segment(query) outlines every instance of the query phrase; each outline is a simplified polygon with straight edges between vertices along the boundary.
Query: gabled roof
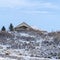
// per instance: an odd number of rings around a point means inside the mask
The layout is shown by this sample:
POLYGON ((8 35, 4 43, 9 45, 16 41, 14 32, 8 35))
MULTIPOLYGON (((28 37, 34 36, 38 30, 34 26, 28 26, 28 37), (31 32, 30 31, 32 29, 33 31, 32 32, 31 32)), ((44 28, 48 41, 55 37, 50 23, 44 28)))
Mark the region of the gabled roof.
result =
POLYGON ((18 28, 24 26, 31 28, 32 27, 27 24, 28 23, 23 22, 22 23, 15 27, 16 28, 18 28))

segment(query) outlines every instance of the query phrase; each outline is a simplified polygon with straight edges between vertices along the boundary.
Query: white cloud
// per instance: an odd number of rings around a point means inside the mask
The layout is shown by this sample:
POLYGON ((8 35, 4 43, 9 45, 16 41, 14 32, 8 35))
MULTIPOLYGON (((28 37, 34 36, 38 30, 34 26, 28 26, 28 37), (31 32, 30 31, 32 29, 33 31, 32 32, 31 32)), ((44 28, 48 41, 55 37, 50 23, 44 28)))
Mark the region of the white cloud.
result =
POLYGON ((24 13, 28 13, 31 14, 29 13, 36 14, 41 14, 42 12, 42 14, 46 13, 50 13, 47 11, 20 11, 24 13))
POLYGON ((29 1, 29 0, 0 0, 0 7, 3 7, 3 8, 8 7, 8 8, 18 8, 23 10, 20 10, 21 12, 24 12, 24 13, 50 13, 48 11, 45 11, 43 9, 47 9, 47 8, 54 9, 54 8, 57 9, 57 8, 60 8, 57 5, 55 5, 49 2, 44 2, 40 0, 40 1, 34 1, 32 0, 32 1, 29 1), (41 11, 41 8, 43 11, 41 11), (22 9, 23 8, 23 9, 22 9))
POLYGON ((25 1, 23 0, 0 0, 0 7, 12 7, 23 6, 25 3, 25 1))
POLYGON ((0 7, 30 7, 30 8, 33 7, 34 8, 34 7, 40 7, 40 8, 57 8, 58 6, 54 5, 55 4, 49 3, 49 2, 46 3, 46 2, 41 2, 41 0, 40 1, 33 1, 33 0, 30 2, 28 0, 0 0, 0 7), (33 1, 33 2, 32 1, 33 1))
POLYGON ((58 8, 58 6, 54 4, 48 2, 46 3, 42 3, 43 6, 47 8, 56 8, 54 9, 58 8))

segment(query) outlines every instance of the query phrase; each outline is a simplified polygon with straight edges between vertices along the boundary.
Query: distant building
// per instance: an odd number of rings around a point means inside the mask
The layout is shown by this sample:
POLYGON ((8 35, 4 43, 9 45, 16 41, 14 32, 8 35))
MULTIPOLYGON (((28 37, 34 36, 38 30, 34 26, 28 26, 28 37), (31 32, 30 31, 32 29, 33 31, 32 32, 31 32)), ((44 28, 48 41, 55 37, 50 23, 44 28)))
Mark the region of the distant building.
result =
POLYGON ((28 25, 28 24, 24 22, 20 24, 13 29, 16 31, 21 31, 25 30, 28 31, 32 31, 36 32, 40 34, 46 34, 48 32, 46 31, 45 31, 37 29, 37 30, 28 25))
POLYGON ((32 27, 27 24, 27 23, 24 22, 20 24, 14 28, 15 31, 24 30, 29 30, 34 29, 32 27))

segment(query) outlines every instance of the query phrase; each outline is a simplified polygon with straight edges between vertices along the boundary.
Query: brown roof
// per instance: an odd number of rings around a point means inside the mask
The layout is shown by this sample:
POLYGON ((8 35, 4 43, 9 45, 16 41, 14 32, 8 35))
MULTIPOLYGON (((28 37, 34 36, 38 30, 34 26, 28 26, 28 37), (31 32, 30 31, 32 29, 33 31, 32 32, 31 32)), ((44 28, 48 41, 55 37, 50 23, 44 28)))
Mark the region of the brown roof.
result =
POLYGON ((28 25, 28 24, 24 22, 15 27, 16 28, 18 28, 24 26, 31 28, 32 27, 28 25))

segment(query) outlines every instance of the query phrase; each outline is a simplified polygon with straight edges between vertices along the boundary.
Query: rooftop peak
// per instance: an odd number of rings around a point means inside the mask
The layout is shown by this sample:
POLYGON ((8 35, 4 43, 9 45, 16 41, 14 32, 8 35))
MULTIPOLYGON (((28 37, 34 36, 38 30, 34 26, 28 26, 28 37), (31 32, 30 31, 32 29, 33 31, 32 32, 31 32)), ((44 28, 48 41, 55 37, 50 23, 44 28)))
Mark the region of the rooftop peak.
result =
POLYGON ((16 26, 15 29, 16 30, 28 30, 33 28, 27 24, 28 23, 23 22, 22 23, 16 26))
POLYGON ((27 24, 28 23, 23 22, 22 23, 16 26, 17 27, 23 27, 21 26, 30 27, 30 28, 32 27, 27 24))

